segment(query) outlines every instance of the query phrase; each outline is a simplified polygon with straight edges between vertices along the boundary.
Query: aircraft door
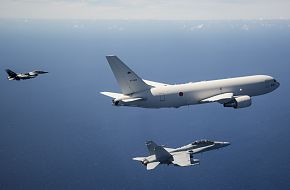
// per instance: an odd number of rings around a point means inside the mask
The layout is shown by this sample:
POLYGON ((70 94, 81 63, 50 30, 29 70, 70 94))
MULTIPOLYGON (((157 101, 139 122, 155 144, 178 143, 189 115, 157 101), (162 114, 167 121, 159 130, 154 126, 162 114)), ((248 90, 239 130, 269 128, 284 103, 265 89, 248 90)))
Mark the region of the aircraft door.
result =
POLYGON ((160 95, 160 101, 165 101, 165 95, 160 95))

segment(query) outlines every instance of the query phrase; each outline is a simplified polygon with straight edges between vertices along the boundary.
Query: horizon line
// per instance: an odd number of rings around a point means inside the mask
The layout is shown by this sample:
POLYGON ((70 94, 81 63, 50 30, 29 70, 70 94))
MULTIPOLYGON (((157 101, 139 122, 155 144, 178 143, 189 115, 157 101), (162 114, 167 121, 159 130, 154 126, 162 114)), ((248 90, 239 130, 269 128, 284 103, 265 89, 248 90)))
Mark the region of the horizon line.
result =
POLYGON ((260 18, 246 19, 240 18, 242 19, 119 19, 121 18, 117 19, 108 18, 110 19, 102 18, 0 18, 0 20, 57 20, 55 21, 59 20, 59 21, 63 20, 72 21, 70 20, 76 21, 81 20, 100 21, 290 21, 290 18, 276 18, 266 19, 260 18))

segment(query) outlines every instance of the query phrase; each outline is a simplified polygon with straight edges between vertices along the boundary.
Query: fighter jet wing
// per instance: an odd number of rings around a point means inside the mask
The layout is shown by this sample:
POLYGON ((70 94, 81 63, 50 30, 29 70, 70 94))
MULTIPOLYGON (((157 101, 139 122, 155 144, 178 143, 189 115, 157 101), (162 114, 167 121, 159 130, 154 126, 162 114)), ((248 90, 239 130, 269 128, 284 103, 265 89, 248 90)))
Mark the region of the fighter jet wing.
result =
POLYGON ((17 74, 9 69, 6 69, 7 74, 11 77, 17 77, 17 74))
POLYGON ((175 154, 172 155, 174 160, 173 159, 172 163, 179 166, 188 166, 192 165, 190 158, 190 154, 185 151, 181 152, 179 152, 175 154))
POLYGON ((153 163, 148 163, 147 166, 147 170, 151 170, 156 168, 160 163, 161 162, 151 162, 153 163))
POLYGON ((167 152, 171 152, 175 150, 174 148, 169 148, 163 147, 167 152))
POLYGON ((233 93, 225 93, 217 95, 201 100, 201 102, 205 103, 214 102, 218 102, 222 104, 229 102, 234 98, 233 93))

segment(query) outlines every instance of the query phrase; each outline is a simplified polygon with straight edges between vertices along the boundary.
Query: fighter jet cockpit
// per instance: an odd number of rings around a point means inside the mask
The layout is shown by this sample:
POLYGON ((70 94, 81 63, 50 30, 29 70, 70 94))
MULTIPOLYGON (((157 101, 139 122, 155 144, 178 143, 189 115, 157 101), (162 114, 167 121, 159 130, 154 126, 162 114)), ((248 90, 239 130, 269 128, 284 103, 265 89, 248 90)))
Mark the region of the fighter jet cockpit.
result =
POLYGON ((204 139, 202 140, 195 141, 191 144, 197 146, 205 146, 214 144, 214 142, 213 141, 209 141, 209 140, 204 139))

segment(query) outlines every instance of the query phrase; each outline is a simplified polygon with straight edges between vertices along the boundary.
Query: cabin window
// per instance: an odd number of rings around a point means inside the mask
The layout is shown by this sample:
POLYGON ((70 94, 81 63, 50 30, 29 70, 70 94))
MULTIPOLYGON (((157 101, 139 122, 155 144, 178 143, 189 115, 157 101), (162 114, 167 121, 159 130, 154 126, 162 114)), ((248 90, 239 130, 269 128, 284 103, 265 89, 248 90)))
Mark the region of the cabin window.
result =
POLYGON ((179 92, 179 96, 183 96, 185 94, 183 92, 179 92))

